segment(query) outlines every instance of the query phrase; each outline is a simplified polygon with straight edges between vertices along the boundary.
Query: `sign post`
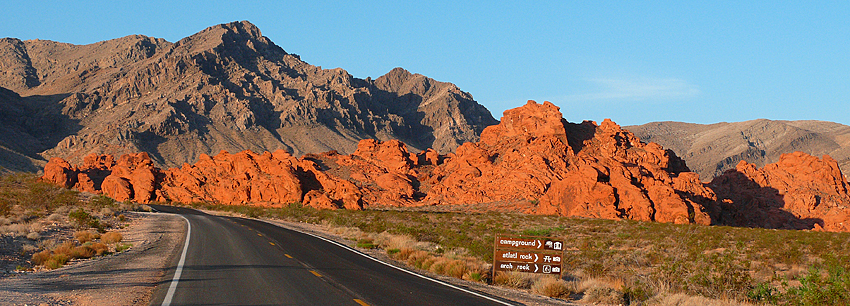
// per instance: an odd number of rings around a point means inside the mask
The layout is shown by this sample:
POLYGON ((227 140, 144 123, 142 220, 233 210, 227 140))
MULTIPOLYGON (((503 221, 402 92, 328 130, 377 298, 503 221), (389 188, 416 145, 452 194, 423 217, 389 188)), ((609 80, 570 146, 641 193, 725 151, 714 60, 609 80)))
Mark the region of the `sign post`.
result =
POLYGON ((562 272, 563 254, 564 245, 562 240, 550 237, 520 236, 506 236, 496 235, 495 239, 494 248, 493 277, 496 271, 516 271, 530 273, 558 275, 560 277, 562 272))

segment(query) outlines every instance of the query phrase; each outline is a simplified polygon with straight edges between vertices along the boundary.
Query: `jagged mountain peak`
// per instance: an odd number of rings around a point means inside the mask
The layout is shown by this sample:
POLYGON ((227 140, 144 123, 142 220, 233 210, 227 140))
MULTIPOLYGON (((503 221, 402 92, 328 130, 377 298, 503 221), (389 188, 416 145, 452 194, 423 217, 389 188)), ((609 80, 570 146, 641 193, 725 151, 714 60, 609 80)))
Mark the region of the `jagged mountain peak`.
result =
POLYGON ((262 35, 260 29, 253 24, 247 21, 234 22, 213 26, 195 34, 180 40, 173 46, 177 50, 185 50, 188 54, 193 54, 205 52, 228 52, 237 56, 247 51, 249 53, 273 53, 278 55, 287 54, 284 50, 262 35))

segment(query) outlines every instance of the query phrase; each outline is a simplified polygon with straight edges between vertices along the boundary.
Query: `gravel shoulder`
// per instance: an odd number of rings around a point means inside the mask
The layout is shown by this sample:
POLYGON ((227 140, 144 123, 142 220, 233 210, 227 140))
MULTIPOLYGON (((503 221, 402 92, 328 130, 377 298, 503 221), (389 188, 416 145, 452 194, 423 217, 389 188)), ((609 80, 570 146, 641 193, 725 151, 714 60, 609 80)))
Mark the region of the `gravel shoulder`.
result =
POLYGON ((130 249, 124 252, 97 258, 75 262, 59 269, 41 272, 18 274, 0 278, 0 305, 147 305, 155 287, 162 279, 180 244, 185 237, 186 227, 183 219, 175 215, 131 212, 133 220, 129 226, 121 230, 125 242, 133 245, 130 249))

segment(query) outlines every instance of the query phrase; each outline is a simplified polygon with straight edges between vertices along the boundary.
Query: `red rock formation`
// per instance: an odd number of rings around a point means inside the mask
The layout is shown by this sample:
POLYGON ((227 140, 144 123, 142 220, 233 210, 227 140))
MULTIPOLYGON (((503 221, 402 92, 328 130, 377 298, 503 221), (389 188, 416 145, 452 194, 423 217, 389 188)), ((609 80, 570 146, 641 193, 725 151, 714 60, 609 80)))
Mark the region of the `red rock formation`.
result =
POLYGON ((51 159, 45 166, 43 176, 40 178, 44 181, 66 188, 73 188, 76 181, 76 173, 73 168, 68 162, 61 158, 56 157, 51 159))
POLYGON ((689 174, 682 161, 656 144, 644 144, 632 134, 606 119, 600 126, 590 122, 570 124, 563 119, 558 107, 548 102, 540 104, 530 100, 525 106, 506 111, 500 124, 484 129, 479 143, 467 143, 460 147, 455 154, 449 154, 445 163, 433 171, 430 178, 432 185, 427 199, 439 204, 462 204, 504 202, 514 202, 526 212, 530 213, 614 219, 632 219, 650 221, 709 224, 711 219, 700 203, 713 200, 713 193, 699 183, 698 176, 689 174), (520 204, 529 201, 530 206, 520 204))
POLYGON ((500 124, 485 128, 480 141, 465 143, 453 153, 441 156, 431 149, 413 155, 401 141, 362 140, 353 154, 342 155, 334 151, 297 158, 282 150, 258 154, 247 151, 231 154, 224 151, 213 157, 202 155, 197 163, 163 171, 154 167, 148 155, 144 153, 122 155, 117 161, 109 155, 89 155, 81 166, 75 167, 60 159, 52 159, 45 168, 44 180, 86 191, 101 192, 118 200, 195 202, 200 201, 236 205, 283 205, 295 202, 322 209, 360 209, 364 207, 437 205, 459 210, 506 210, 537 214, 679 223, 720 224, 777 228, 812 228, 848 232, 850 194, 836 162, 827 156, 823 160, 800 153, 784 155, 780 162, 760 169, 744 162, 706 186, 675 154, 654 143, 643 143, 633 134, 607 119, 600 124, 588 121, 578 124, 566 122, 555 104, 530 101, 524 106, 506 111, 500 124))
POLYGON ((362 207, 359 191, 351 182, 340 180, 323 173, 313 162, 296 158, 282 150, 271 153, 256 154, 247 150, 233 155, 224 151, 213 157, 203 155, 195 165, 184 164, 182 168, 174 168, 166 171, 166 177, 163 186, 163 195, 172 201, 185 202, 197 202, 202 201, 234 205, 245 204, 252 204, 276 206, 299 202, 319 208, 337 208, 358 209, 362 207))
POLYGON ((193 165, 184 164, 182 168, 174 168, 167 171, 163 188, 163 194, 172 201, 185 202, 214 202, 226 204, 273 203, 280 205, 302 201, 302 191, 300 182, 296 175, 297 159, 282 150, 271 153, 256 154, 248 151, 232 154, 223 151, 215 156, 201 155, 199 161, 193 165))
POLYGON ((314 160, 324 165, 323 172, 344 182, 352 183, 348 188, 356 188, 361 194, 364 205, 399 206, 414 205, 420 197, 417 190, 414 186, 417 181, 418 169, 421 161, 429 165, 438 163, 439 157, 433 150, 427 150, 418 155, 411 154, 407 149, 404 143, 394 140, 382 142, 374 140, 363 140, 358 144, 358 148, 352 155, 342 155, 332 152, 316 155, 304 156, 308 160, 314 160))
POLYGON ((829 231, 850 231, 850 194, 847 181, 840 170, 837 162, 828 155, 819 158, 800 152, 781 155, 779 161, 759 169, 754 165, 741 160, 737 166, 714 179, 710 184, 721 200, 722 210, 719 222, 730 225, 772 228, 801 229, 821 229, 829 231))

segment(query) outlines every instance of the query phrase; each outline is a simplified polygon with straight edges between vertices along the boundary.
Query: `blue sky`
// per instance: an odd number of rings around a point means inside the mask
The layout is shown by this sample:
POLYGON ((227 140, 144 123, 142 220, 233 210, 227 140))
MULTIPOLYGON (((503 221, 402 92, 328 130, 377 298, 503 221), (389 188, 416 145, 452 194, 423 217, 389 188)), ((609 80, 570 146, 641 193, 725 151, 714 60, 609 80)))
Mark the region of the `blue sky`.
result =
POLYGON ((766 1, 701 1, 688 4, 683 1, 567 1, 523 3, 511 2, 419 1, 399 4, 395 1, 342 4, 332 1, 113 1, 16 1, 3 3, 0 37, 35 38, 80 44, 84 44, 136 34, 158 37, 174 42, 210 26, 231 21, 248 20, 287 52, 299 54, 306 62, 326 68, 342 67, 357 78, 377 77, 398 66, 442 81, 453 82, 489 109, 497 119, 504 110, 522 105, 529 99, 556 103, 569 121, 612 119, 624 126, 665 120, 704 123, 741 121, 760 118, 790 120, 824 120, 850 124, 850 21, 850 1, 802 2, 766 1))

